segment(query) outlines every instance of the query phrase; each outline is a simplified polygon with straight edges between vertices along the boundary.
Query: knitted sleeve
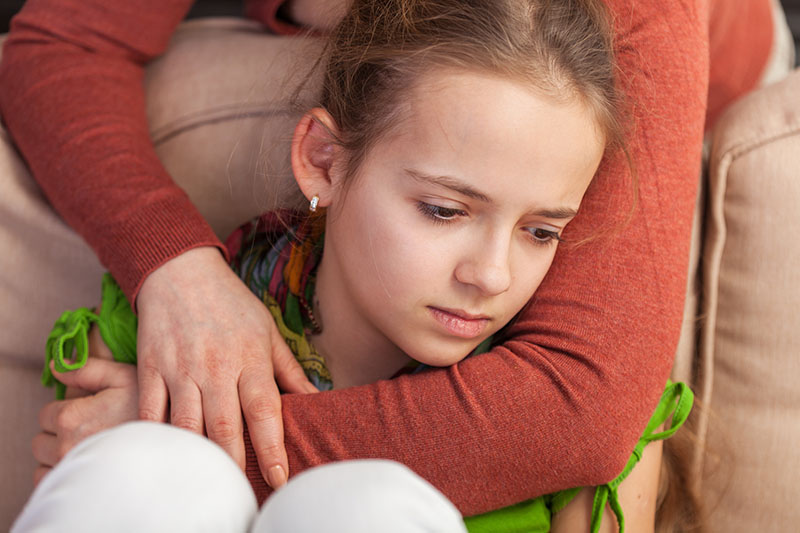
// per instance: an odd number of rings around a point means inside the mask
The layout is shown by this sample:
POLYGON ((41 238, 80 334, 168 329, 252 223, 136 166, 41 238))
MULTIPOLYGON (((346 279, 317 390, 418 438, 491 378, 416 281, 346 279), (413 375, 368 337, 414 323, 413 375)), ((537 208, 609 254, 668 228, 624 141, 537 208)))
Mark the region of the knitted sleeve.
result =
POLYGON ((149 136, 142 85, 144 64, 163 52, 174 29, 189 9, 192 0, 144 0, 133 2, 101 0, 29 0, 12 21, 0 68, 0 102, 4 121, 31 170, 52 205, 93 248, 132 302, 144 278, 165 261, 191 248, 205 245, 222 246, 209 226, 159 162, 149 136))

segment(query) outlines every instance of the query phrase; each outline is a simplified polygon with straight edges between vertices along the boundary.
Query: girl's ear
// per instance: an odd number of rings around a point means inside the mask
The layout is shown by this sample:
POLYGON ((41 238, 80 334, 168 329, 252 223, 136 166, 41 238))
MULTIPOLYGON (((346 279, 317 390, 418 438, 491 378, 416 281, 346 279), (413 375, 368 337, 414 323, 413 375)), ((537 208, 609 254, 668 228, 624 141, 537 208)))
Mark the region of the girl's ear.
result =
POLYGON ((310 200, 316 195, 319 199, 319 207, 326 207, 331 204, 334 191, 338 185, 338 165, 334 166, 341 151, 336 140, 338 133, 337 125, 328 112, 321 108, 314 108, 305 114, 298 123, 294 132, 291 148, 291 161, 293 173, 296 181, 306 198, 310 200))

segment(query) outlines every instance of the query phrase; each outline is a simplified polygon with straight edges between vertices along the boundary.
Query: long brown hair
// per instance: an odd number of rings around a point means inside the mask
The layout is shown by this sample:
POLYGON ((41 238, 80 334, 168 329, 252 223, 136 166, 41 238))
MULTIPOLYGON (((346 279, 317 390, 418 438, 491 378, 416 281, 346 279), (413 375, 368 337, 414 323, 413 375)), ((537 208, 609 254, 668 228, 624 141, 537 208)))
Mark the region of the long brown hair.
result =
POLYGON ((355 172, 370 147, 397 123, 403 112, 403 97, 410 94, 421 74, 436 68, 447 67, 483 72, 513 79, 557 100, 579 99, 592 110, 608 147, 625 150, 625 117, 623 99, 617 83, 612 24, 604 4, 598 0, 355 0, 331 35, 320 63, 325 66, 320 104, 329 112, 339 127, 339 141, 346 150, 349 174, 355 172))

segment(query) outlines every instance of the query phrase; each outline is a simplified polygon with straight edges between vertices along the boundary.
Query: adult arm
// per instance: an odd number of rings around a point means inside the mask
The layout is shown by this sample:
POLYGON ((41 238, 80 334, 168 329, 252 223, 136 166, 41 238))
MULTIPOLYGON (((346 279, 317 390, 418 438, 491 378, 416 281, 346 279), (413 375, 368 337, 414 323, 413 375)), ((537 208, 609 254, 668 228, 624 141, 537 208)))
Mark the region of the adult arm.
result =
POLYGON ((138 371, 140 387, 140 417, 153 420, 170 419, 173 424, 199 432, 204 430, 244 467, 243 413, 253 433, 264 475, 277 487, 285 479, 288 468, 283 443, 281 411, 276 378, 286 390, 297 391, 312 389, 279 334, 269 313, 232 273, 223 256, 224 248, 182 190, 175 185, 159 161, 148 135, 143 88, 143 65, 164 51, 172 33, 189 8, 191 0, 146 0, 135 2, 96 0, 30 0, 12 22, 0 69, 0 103, 8 129, 53 206, 89 243, 120 284, 131 302, 138 303, 139 317, 138 371))
POLYGON ((29 0, 12 20, 0 68, 0 104, 6 124, 34 176, 57 211, 94 249, 103 265, 107 266, 132 302, 146 276, 167 260, 194 246, 221 246, 214 233, 160 163, 148 135, 143 88, 143 65, 164 52, 172 32, 191 6, 192 0, 128 2, 29 0))

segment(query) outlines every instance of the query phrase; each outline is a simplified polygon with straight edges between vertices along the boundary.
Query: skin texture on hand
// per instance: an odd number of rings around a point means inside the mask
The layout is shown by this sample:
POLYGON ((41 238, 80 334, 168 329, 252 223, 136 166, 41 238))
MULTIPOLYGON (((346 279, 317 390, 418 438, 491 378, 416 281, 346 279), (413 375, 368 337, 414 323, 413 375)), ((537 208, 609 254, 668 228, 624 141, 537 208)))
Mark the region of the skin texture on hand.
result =
POLYGON ((84 439, 100 431, 137 418, 138 408, 136 369, 132 365, 110 361, 104 358, 90 357, 83 369, 59 374, 51 364, 51 369, 58 380, 68 386, 67 399, 49 403, 39 412, 39 423, 42 431, 34 437, 32 444, 34 457, 40 463, 34 474, 34 483, 38 483, 47 472, 73 447, 84 439))
POLYGON ((145 280, 137 300, 139 318, 138 339, 139 419, 155 421, 169 421, 176 426, 206 435, 229 453, 243 469, 245 465, 242 413, 247 423, 262 474, 273 488, 283 485, 288 477, 288 463, 283 441, 283 428, 279 385, 284 392, 316 392, 280 335, 268 310, 235 275, 216 248, 204 247, 190 250, 162 265, 145 280))

